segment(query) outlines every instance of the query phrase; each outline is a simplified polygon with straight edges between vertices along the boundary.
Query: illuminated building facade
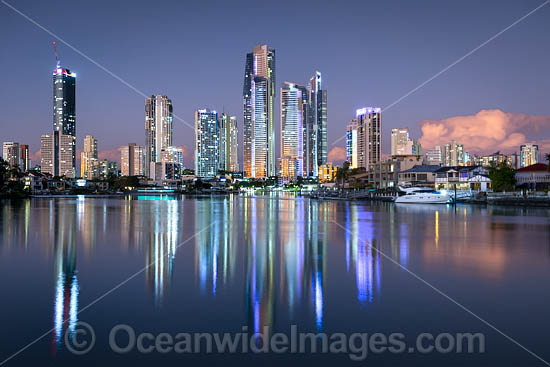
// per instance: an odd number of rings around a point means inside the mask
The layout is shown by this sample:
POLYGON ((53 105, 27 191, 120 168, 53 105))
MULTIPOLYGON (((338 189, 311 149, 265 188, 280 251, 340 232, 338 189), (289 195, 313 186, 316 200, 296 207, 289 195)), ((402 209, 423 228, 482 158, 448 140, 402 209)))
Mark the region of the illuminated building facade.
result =
POLYGON ((128 143, 130 144, 120 147, 121 155, 121 176, 144 176, 144 167, 145 167, 143 147, 139 146, 135 143, 128 143))
POLYGON ((381 108, 376 108, 368 107, 359 109, 356 111, 357 133, 357 168, 363 167, 368 171, 371 166, 379 162, 381 158, 381 108))
POLYGON ((520 145, 520 167, 526 167, 535 164, 539 162, 539 154, 538 145, 532 143, 530 144, 520 145))
POLYGON ((453 140, 447 144, 445 144, 443 152, 444 164, 446 166, 455 166, 464 165, 464 149, 462 144, 458 144, 457 142, 453 140))
POLYGON ((347 126, 346 133, 346 161, 348 162, 351 169, 358 168, 358 145, 357 140, 358 124, 357 119, 353 119, 347 126))
POLYGON ((80 177, 88 179, 97 179, 99 176, 99 166, 97 145, 97 141, 94 137, 90 135, 86 135, 84 142, 84 147, 81 153, 81 175, 80 177))
POLYGON ((243 122, 243 148, 244 170, 247 177, 263 178, 275 175, 275 141, 273 120, 275 89, 275 50, 270 48, 266 45, 255 45, 252 53, 248 53, 246 57, 243 96, 244 117, 243 122))
POLYGON ((309 103, 307 89, 293 83, 285 82, 281 90, 280 113, 281 138, 281 144, 280 175, 283 182, 287 182, 296 180, 298 176, 304 176, 306 173, 304 165, 304 130, 309 103))
POLYGON ((76 98, 75 94, 76 86, 76 74, 67 69, 58 66, 53 72, 53 171, 52 176, 59 176, 76 177, 76 98))
POLYGON ((328 154, 327 112, 327 90, 322 88, 322 78, 321 73, 317 71, 310 80, 308 88, 309 92, 309 100, 310 112, 308 118, 309 120, 306 127, 306 167, 308 176, 317 176, 318 168, 327 162, 328 154))
POLYGON ((3 145, 3 159, 7 162, 10 167, 18 167, 20 164, 20 146, 18 142, 4 142, 3 145))
POLYGON ((219 123, 217 111, 212 110, 202 109, 195 112, 195 176, 205 178, 212 178, 216 176, 219 168, 219 123))
POLYGON ((237 121, 235 116, 230 116, 222 112, 220 123, 219 162, 219 170, 234 172, 239 171, 238 156, 238 134, 237 121))
POLYGON ((173 110, 172 101, 167 96, 159 95, 154 95, 145 100, 145 134, 146 138, 145 145, 145 175, 152 178, 152 169, 150 165, 161 162, 161 151, 172 145, 173 137, 173 110))

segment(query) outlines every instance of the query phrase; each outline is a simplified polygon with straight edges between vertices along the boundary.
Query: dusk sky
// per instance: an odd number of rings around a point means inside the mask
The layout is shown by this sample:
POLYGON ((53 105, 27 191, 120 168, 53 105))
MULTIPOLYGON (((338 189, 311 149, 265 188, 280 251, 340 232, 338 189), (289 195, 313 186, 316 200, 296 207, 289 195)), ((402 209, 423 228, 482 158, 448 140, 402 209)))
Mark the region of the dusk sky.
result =
MULTIPOLYGON (((357 108, 368 106, 384 108, 541 4, 543 0, 515 1, 178 1, 44 1, 6 0, 13 6, 145 94, 164 94, 173 100, 174 113, 192 125, 194 109, 210 108, 236 115, 242 136, 242 94, 245 56, 255 44, 267 44, 276 50, 277 107, 282 81, 305 84, 316 70, 322 72, 324 84, 328 91, 329 149, 345 145, 344 140, 332 144, 345 133, 345 128, 357 108)), ((465 151, 488 153, 498 149, 508 152, 517 151, 521 143, 535 139, 543 152, 550 152, 550 3, 531 15, 419 90, 383 113, 383 153, 390 151, 390 130, 394 127, 409 127, 415 139, 422 138, 424 149, 454 137, 465 145, 465 151)), ((39 149, 40 135, 52 131, 52 72, 56 62, 50 41, 57 41, 61 64, 77 74, 77 147, 81 149, 84 136, 91 133, 98 139, 100 151, 111 151, 110 158, 118 158, 115 149, 129 142, 144 143, 144 97, 11 9, 2 1, 0 8, 1 67, 3 76, 0 98, 2 106, 0 140, 29 144, 33 153, 39 149)), ((194 131, 174 118, 174 145, 187 147, 186 165, 191 165, 194 131)), ((334 150, 331 157, 336 161, 342 151, 334 150)), ((242 144, 238 155, 242 161, 242 144)), ((276 111, 277 127, 280 114, 276 111)))

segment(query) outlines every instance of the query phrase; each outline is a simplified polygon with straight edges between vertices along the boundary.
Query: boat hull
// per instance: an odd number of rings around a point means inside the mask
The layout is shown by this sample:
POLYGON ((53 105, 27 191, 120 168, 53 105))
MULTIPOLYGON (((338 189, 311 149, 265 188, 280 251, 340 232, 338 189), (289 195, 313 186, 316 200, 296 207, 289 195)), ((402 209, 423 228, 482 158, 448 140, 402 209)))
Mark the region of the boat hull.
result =
POLYGON ((450 203, 451 197, 447 195, 405 195, 396 198, 395 203, 421 204, 445 204, 450 203))

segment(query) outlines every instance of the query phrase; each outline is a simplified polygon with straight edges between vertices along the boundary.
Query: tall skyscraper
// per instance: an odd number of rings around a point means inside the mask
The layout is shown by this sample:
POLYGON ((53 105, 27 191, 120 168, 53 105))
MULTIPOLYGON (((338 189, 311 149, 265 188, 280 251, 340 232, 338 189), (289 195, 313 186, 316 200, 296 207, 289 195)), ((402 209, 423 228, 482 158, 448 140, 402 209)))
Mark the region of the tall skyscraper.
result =
POLYGON ((218 115, 216 111, 206 109, 202 109, 195 112, 195 176, 205 178, 212 178, 216 176, 219 168, 219 124, 218 115))
POLYGON ((238 134, 237 121, 235 116, 230 116, 224 113, 222 113, 220 121, 220 131, 219 154, 220 155, 219 162, 219 170, 234 172, 239 171, 238 158, 238 134))
POLYGON ((307 173, 304 164, 304 149, 308 145, 304 143, 304 135, 306 124, 307 112, 309 108, 308 92, 305 87, 289 82, 284 82, 281 91, 280 109, 281 143, 280 175, 284 183, 296 180, 298 176, 303 176, 307 173))
POLYGON ((76 86, 76 73, 71 73, 69 69, 62 68, 58 65, 53 72, 53 176, 60 176, 75 177, 76 173, 76 98, 75 94, 76 86), (71 166, 68 166, 69 162, 71 166))
POLYGON ((30 170, 31 166, 31 162, 29 149, 29 145, 25 144, 21 144, 23 145, 20 145, 20 153, 19 157, 20 165, 20 169, 24 172, 26 172, 30 170))
POLYGON ((144 169, 145 165, 144 160, 145 155, 142 146, 137 146, 136 143, 128 143, 130 144, 120 147, 121 155, 121 176, 144 176, 144 169))
POLYGON ((275 175, 275 143, 273 115, 275 91, 275 50, 270 48, 266 45, 255 45, 252 53, 248 53, 246 57, 243 93, 244 116, 243 123, 243 133, 244 137, 243 148, 244 170, 247 177, 261 178, 275 175))
POLYGON ((308 176, 318 176, 318 167, 327 163, 328 155, 327 109, 327 91, 322 88, 322 78, 321 73, 317 71, 311 79, 308 86, 310 107, 309 122, 306 129, 306 135, 308 151, 306 155, 308 157, 312 156, 316 157, 314 161, 307 162, 308 176))
POLYGON ((520 163, 521 167, 526 167, 535 164, 539 162, 539 156, 538 145, 532 143, 527 144, 520 146, 520 163))
POLYGON ((19 167, 20 165, 20 146, 18 142, 4 142, 3 145, 3 159, 7 162, 9 166, 14 167, 19 167))
POLYGON ((88 179, 97 179, 99 176, 99 165, 97 145, 97 141, 94 137, 90 135, 86 135, 84 139, 84 147, 81 153, 81 175, 80 177, 88 179))
POLYGON ((378 163, 381 158, 381 108, 376 108, 369 107, 356 110, 357 127, 357 167, 363 167, 368 171, 372 165, 378 163))
POLYGON ((458 144, 457 142, 453 140, 444 146, 443 152, 444 164, 446 166, 458 166, 464 164, 464 149, 462 144, 458 144))
POLYGON ((145 106, 145 133, 146 137, 145 146, 145 175, 152 178, 153 168, 151 166, 161 162, 161 151, 172 145, 173 137, 173 108, 171 100, 167 96, 159 95, 154 95, 146 99, 145 106))

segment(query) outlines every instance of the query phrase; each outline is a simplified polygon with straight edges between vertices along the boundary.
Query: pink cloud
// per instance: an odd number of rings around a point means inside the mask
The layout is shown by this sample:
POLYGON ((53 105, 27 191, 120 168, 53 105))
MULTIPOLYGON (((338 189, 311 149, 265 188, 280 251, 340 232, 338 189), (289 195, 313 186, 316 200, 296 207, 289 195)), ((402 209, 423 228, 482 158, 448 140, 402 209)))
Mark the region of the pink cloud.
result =
POLYGON ((422 134, 420 141, 424 149, 430 149, 437 145, 444 145, 453 139, 462 144, 467 152, 478 154, 489 154, 497 151, 508 152, 519 151, 519 145, 533 141, 537 143, 541 152, 550 151, 550 115, 536 115, 509 113, 497 110, 482 110, 474 115, 470 115, 450 117, 442 120, 425 120, 420 123, 422 134))
POLYGON ((334 146, 328 153, 328 162, 330 162, 336 165, 342 164, 346 159, 346 151, 345 147, 338 146, 334 146))

